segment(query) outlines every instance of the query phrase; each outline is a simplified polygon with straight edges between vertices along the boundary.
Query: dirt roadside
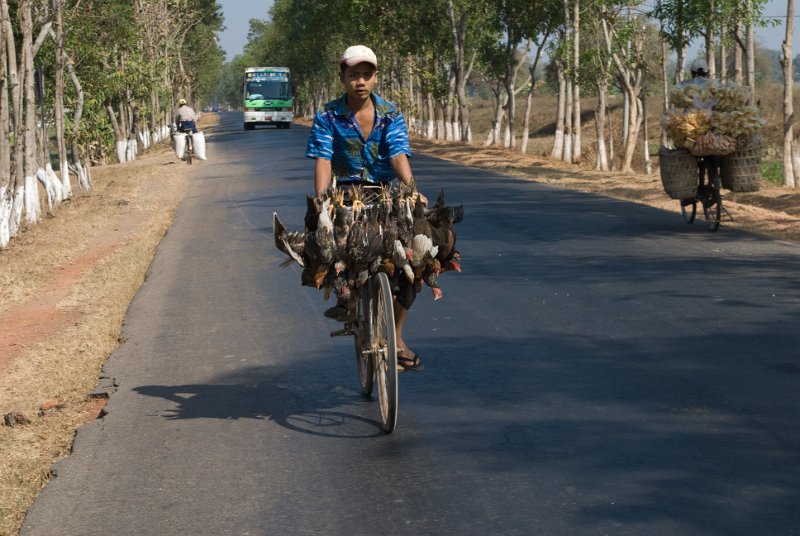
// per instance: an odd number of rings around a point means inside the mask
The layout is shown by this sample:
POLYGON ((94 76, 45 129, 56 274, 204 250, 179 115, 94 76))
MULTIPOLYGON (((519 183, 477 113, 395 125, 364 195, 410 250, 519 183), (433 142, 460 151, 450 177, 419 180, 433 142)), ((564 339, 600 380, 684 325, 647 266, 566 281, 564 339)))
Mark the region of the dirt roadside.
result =
MULTIPOLYGON (((60 207, 55 214, 14 240, 10 248, 0 253, 0 414, 6 421, 0 424, 0 534, 16 534, 28 507, 50 477, 51 464, 69 453, 75 429, 100 413, 104 394, 93 394, 105 359, 120 342, 121 328, 127 306, 142 282, 157 245, 169 228, 174 211, 186 192, 190 172, 205 164, 186 165, 164 146, 131 163, 94 168, 94 188, 60 207)), ((526 156, 506 150, 414 140, 413 151, 455 161, 460 164, 486 168, 528 180, 629 200, 670 211, 680 218, 677 202, 664 195, 658 175, 645 176, 595 172, 566 165, 544 157, 526 156)), ((800 242, 800 192, 765 185, 762 191, 750 194, 730 194, 724 199, 735 221, 723 221, 722 233, 728 227, 747 229, 785 240, 800 242)), ((216 122, 215 114, 206 114, 200 124, 206 130, 216 122)))
MULTIPOLYGON (((32 501, 51 476, 51 465, 69 453, 76 428, 101 414, 107 392, 95 391, 104 361, 119 344, 125 311, 144 278, 157 246, 170 226, 175 209, 184 196, 191 171, 204 164, 198 160, 192 167, 177 159, 168 144, 151 149, 134 162, 97 167, 92 170, 93 189, 78 193, 35 226, 29 228, 0 253, 0 535, 16 534, 32 501)), ((208 129, 217 119, 206 115, 198 124, 208 129)))

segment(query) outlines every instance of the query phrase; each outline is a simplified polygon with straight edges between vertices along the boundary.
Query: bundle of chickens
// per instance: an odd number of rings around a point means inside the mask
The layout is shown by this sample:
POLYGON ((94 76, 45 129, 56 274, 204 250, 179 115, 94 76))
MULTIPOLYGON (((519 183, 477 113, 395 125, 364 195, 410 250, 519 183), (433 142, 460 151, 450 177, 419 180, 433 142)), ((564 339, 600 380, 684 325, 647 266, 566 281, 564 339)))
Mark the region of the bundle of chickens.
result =
POLYGON ((662 125, 677 147, 685 148, 697 156, 724 155, 760 144, 760 130, 766 123, 756 107, 747 105, 749 98, 749 89, 734 83, 721 83, 715 80, 702 79, 681 84, 673 88, 670 94, 670 102, 672 106, 663 116, 662 125))
POLYGON ((275 212, 273 218, 275 246, 289 257, 283 266, 296 262, 302 267, 301 284, 324 290, 325 301, 333 291, 342 299, 348 299, 351 290, 365 283, 371 274, 384 271, 396 287, 400 278, 405 278, 419 290, 425 285, 430 287, 436 301, 443 296, 438 279, 442 273, 453 270, 460 272, 461 254, 455 249, 456 237, 454 225, 463 219, 463 205, 452 207, 445 206, 443 189, 434 206, 426 209, 415 190, 403 188, 399 190, 387 186, 367 191, 362 188, 329 190, 315 197, 308 196, 304 232, 288 231, 275 212))

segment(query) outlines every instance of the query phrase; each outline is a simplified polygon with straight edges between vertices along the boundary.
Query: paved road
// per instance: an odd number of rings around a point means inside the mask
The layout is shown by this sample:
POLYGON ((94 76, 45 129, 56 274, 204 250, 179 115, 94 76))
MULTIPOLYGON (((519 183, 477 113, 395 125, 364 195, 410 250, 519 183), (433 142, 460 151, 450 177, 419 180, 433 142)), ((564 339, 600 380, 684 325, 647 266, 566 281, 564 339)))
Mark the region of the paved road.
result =
POLYGON ((464 202, 467 218, 458 226, 465 273, 443 275, 444 299, 435 303, 426 291, 414 306, 409 338, 428 366, 424 374, 401 374, 399 427, 391 436, 381 433, 377 406, 359 396, 351 341, 326 336, 335 324, 320 315, 326 306, 317 290, 300 287, 297 268, 278 268, 282 256, 271 244, 271 215, 275 209, 290 226, 300 227, 313 165, 302 157, 307 129, 240 131, 239 116, 229 113, 209 142, 209 161, 194 166, 190 189, 127 316, 124 343, 111 357, 105 371, 120 384, 107 407, 109 415, 79 430, 73 454, 57 466, 58 477, 45 489, 26 520, 22 535, 289 535, 293 534, 512 535, 775 535, 800 533, 800 433, 799 364, 800 247, 724 228, 717 234, 683 223, 680 214, 530 183, 421 156, 412 159, 424 192, 433 199, 442 187, 451 202, 464 202))

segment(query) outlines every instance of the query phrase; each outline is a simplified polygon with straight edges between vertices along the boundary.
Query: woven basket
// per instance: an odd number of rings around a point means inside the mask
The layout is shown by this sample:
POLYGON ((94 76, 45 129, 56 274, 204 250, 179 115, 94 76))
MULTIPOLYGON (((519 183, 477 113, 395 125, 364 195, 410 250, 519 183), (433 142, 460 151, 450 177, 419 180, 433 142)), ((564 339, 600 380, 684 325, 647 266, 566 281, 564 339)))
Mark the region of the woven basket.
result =
POLYGON ((762 149, 762 145, 757 145, 742 149, 728 155, 721 157, 720 166, 720 175, 722 186, 727 189, 733 192, 751 192, 760 190, 760 183, 761 173, 760 168, 762 149))
POLYGON ((672 150, 662 147, 659 151, 660 171, 663 188, 667 195, 673 199, 684 199, 696 197, 698 183, 698 176, 697 157, 685 149, 672 150))

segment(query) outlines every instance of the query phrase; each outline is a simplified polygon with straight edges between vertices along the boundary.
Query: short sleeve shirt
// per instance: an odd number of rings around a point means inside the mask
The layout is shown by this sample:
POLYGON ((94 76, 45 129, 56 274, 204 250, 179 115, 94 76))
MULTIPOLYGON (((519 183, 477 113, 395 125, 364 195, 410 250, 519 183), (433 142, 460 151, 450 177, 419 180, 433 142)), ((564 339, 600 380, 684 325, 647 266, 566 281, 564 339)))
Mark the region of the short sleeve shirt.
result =
POLYGON ((372 96, 376 112, 375 124, 369 138, 365 139, 352 111, 346 105, 345 99, 346 95, 325 104, 315 116, 305 156, 314 159, 320 158, 331 160, 333 174, 339 182, 345 183, 360 180, 371 182, 389 182, 395 178, 395 173, 390 164, 390 159, 402 154, 411 155, 407 130, 404 117, 395 104, 385 100, 373 92, 372 96))

